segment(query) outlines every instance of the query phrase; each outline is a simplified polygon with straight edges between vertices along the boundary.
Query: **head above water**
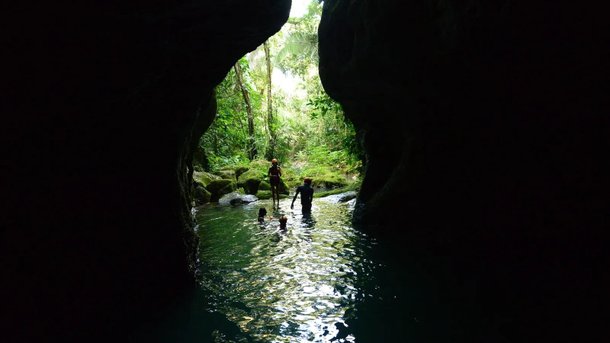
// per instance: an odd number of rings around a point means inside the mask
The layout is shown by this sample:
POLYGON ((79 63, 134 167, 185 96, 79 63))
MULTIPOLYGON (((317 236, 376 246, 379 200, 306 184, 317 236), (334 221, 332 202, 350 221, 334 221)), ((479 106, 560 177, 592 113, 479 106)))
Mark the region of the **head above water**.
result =
POLYGON ((287 223, 287 217, 283 215, 279 218, 280 226, 281 228, 285 228, 287 223))

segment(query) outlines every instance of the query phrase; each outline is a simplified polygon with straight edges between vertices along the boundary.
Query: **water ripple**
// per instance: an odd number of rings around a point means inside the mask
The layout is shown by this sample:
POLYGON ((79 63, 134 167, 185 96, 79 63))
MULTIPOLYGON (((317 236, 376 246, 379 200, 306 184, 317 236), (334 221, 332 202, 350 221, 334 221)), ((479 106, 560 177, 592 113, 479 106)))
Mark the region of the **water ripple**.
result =
POLYGON ((350 221, 353 202, 315 201, 311 216, 303 216, 298 208, 289 210, 289 199, 284 199, 279 210, 269 211, 269 202, 261 201, 240 207, 208 206, 197 214, 201 244, 200 258, 202 262, 201 286, 211 297, 206 305, 209 311, 220 312, 239 327, 246 340, 268 342, 354 342, 356 337, 344 333, 346 322, 357 301, 366 295, 361 288, 362 279, 372 274, 375 264, 368 259, 367 255, 374 243, 365 235, 351 228, 350 221), (265 207, 273 217, 262 224, 255 221, 260 206, 265 207), (286 215, 288 219, 287 231, 279 230, 279 215, 286 215))

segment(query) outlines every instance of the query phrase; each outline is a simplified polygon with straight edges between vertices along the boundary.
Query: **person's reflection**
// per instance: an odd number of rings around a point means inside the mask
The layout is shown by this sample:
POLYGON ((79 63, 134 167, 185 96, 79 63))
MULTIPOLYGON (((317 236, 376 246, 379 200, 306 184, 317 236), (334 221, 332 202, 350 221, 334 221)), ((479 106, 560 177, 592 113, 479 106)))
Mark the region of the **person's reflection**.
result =
POLYGON ((314 228, 316 222, 310 211, 308 212, 303 212, 301 221, 303 225, 303 227, 308 228, 314 228))
POLYGON ((311 212, 307 212, 302 214, 300 227, 302 228, 302 236, 306 241, 310 242, 314 239, 313 238, 312 232, 315 227, 316 222, 314 218, 311 214, 311 212))

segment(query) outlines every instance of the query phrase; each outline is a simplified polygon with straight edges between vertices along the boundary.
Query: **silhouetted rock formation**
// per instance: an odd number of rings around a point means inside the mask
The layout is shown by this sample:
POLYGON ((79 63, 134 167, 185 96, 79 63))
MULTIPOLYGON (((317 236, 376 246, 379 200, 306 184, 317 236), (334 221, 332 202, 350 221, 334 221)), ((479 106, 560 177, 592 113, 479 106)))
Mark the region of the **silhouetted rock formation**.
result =
MULTIPOLYGON (((358 130, 366 151, 366 176, 359 195, 357 218, 364 227, 393 239, 400 263, 429 263, 426 272, 436 274, 447 303, 454 304, 457 327, 472 319, 482 332, 488 328, 515 341, 584 340, 602 332, 598 300, 604 292, 596 282, 608 280, 608 258, 602 253, 608 240, 608 169, 601 166, 608 151, 608 100, 600 86, 608 82, 608 21, 595 6, 532 1, 522 5, 509 1, 326 1, 320 30, 320 71, 325 90, 341 103, 358 130), (484 321, 477 322, 463 313, 475 303, 484 321), (458 287, 468 283, 474 298, 465 302, 466 293, 458 287)), ((450 340, 487 341, 465 327, 450 340)))
MULTIPOLYGON (((431 276, 443 303, 452 308, 452 330, 442 332, 424 319, 404 321, 412 312, 410 303, 381 303, 375 311, 360 311, 353 325, 341 327, 342 335, 353 329, 362 342, 398 337, 404 328, 420 333, 421 341, 497 341, 503 336, 516 341, 590 341, 594 334, 602 337, 608 280, 608 171, 601 162, 608 152, 608 102, 604 87, 608 79, 608 27, 605 11, 582 4, 493 2, 477 1, 327 0, 320 30, 320 68, 325 89, 342 104, 357 128, 366 150, 366 176, 359 197, 358 223, 395 245, 389 254, 403 269, 431 276), (384 317, 385 305, 404 308, 404 316, 384 317)), ((290 1, 157 1, 37 2, 25 0, 2 6, 3 69, 0 180, 1 213, 0 220, 0 275, 2 291, 0 342, 15 341, 121 339, 139 322, 156 317, 178 295, 192 286, 197 241, 191 229, 190 202, 193 146, 212 120, 216 109, 211 91, 239 57, 256 48, 286 22, 290 1)), ((395 275, 398 288, 408 282, 407 276, 395 275)))
POLYGON ((0 180, 3 203, 1 221, 2 305, 1 342, 12 342, 11 336, 19 337, 19 342, 60 337, 65 341, 72 337, 88 340, 112 335, 119 339, 135 321, 155 312, 192 284, 197 242, 193 233, 188 197, 192 183, 188 169, 193 146, 214 118, 215 108, 211 96, 213 87, 220 82, 237 59, 254 49, 279 30, 288 17, 290 1, 161 1, 34 2, 26 0, 3 5, 2 15, 3 67, 0 180))

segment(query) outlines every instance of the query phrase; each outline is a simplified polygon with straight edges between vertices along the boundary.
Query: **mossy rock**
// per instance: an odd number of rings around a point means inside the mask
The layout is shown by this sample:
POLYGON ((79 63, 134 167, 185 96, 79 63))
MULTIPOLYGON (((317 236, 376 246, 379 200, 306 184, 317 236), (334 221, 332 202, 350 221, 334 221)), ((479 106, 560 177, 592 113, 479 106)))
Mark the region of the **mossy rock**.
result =
POLYGON ((256 194, 256 196, 260 199, 271 199, 272 197, 271 191, 269 190, 259 190, 256 194))
POLYGON ((259 171, 251 169, 241 174, 237 182, 238 186, 243 188, 247 194, 255 194, 258 190, 260 183, 265 179, 265 175, 259 171))
POLYGON ((256 194, 257 190, 258 192, 259 185, 261 181, 254 179, 248 179, 242 187, 244 190, 246 194, 256 194))
MULTIPOLYGON (((289 195, 289 190, 290 188, 282 178, 280 179, 279 192, 281 194, 289 195)), ((259 185, 258 186, 258 190, 271 190, 271 187, 268 181, 261 181, 259 185)))
POLYGON ((249 168, 245 166, 238 166, 240 167, 236 167, 235 172, 235 176, 238 180, 243 173, 247 172, 250 168, 249 168))
POLYGON ((212 194, 204 187, 198 183, 196 183, 195 182, 193 195, 195 203, 198 206, 210 202, 212 194))
POLYGON ((193 174, 193 180, 202 185, 205 187, 207 187, 211 181, 216 180, 220 180, 221 178, 222 177, 206 172, 201 172, 195 171, 193 174))
POLYGON ((217 201, 222 195, 227 194, 236 190, 236 184, 234 180, 228 179, 222 179, 218 180, 212 180, 206 189, 211 193, 211 201, 217 201))
POLYGON ((270 186, 269 182, 265 181, 261 181, 259 185, 258 190, 269 191, 271 190, 271 186, 270 186))
POLYGON ((236 174, 234 170, 228 169, 223 169, 218 172, 221 178, 226 179, 236 180, 236 174))
POLYGON ((285 183, 283 179, 280 179, 280 183, 278 189, 280 194, 289 195, 289 188, 286 183, 285 183))
POLYGON ((347 181, 343 177, 336 175, 330 175, 328 176, 322 176, 318 178, 314 178, 312 182, 313 187, 317 188, 332 189, 339 188, 347 186, 347 181))
POLYGON ((266 179, 266 174, 263 172, 254 169, 250 169, 240 174, 240 175, 237 181, 238 186, 242 186, 245 185, 246 181, 249 180, 253 180, 262 181, 266 179))
POLYGON ((236 182, 230 179, 219 179, 217 180, 212 180, 208 185, 206 189, 212 193, 216 193, 221 189, 233 183, 235 183, 236 182))
POLYGON ((233 180, 232 182, 228 184, 224 187, 219 190, 218 193, 218 194, 222 195, 230 193, 237 190, 236 184, 233 180))
POLYGON ((282 174, 281 179, 287 184, 288 188, 297 187, 295 186, 301 185, 303 181, 302 177, 296 174, 295 175, 295 171, 289 168, 283 168, 282 170, 282 174))

